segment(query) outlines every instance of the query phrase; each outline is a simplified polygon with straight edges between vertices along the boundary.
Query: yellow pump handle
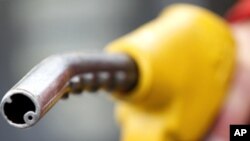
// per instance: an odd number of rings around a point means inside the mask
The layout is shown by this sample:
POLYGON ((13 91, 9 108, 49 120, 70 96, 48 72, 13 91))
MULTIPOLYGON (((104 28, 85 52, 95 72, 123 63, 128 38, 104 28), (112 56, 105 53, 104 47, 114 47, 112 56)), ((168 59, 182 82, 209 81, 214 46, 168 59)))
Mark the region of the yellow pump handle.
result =
POLYGON ((134 59, 138 66, 140 75, 137 87, 129 94, 114 93, 113 96, 117 98, 116 114, 122 129, 121 141, 171 141, 175 140, 184 141, 194 141, 201 140, 204 135, 212 124, 219 110, 229 86, 235 62, 235 45, 229 28, 226 22, 216 15, 209 11, 199 7, 186 4, 178 4, 166 8, 159 17, 146 24, 129 34, 109 44, 106 50, 111 53, 115 53, 119 52, 126 53, 134 59))

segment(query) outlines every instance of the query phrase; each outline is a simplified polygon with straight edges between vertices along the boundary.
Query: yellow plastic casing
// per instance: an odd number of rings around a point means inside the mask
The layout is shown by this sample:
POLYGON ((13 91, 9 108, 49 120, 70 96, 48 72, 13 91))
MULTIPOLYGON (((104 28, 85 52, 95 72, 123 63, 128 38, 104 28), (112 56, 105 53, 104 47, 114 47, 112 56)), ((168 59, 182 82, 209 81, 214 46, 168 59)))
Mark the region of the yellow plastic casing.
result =
POLYGON ((235 59, 235 51, 234 42, 230 31, 227 25, 222 19, 211 12, 200 7, 184 4, 178 4, 169 7, 157 18, 141 27, 133 32, 113 42, 106 48, 109 53, 125 53, 129 55, 134 59, 138 66, 139 74, 139 80, 135 89, 128 93, 114 93, 113 96, 117 97, 116 114, 117 118, 121 125, 122 134, 121 141, 171 141, 175 140, 184 141, 194 141, 201 140, 212 124, 222 103, 228 88, 234 65, 235 59))

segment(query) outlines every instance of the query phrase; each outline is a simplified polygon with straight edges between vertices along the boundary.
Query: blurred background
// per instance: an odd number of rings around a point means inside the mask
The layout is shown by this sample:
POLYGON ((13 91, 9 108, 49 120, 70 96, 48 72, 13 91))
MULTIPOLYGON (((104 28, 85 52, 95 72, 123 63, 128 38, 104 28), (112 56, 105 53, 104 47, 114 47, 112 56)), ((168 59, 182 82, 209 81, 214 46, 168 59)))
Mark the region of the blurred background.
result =
MULTIPOLYGON (((218 1, 210 0, 0 0, 0 63, 1 67, 0 74, 0 98, 9 89, 36 64, 49 55, 69 51, 83 51, 87 52, 100 51, 104 48, 107 43, 131 31, 140 25, 152 19, 166 6, 172 3, 183 2, 199 5, 211 9, 222 16, 228 8, 235 0, 222 0, 218 1)), ((119 128, 113 115, 113 103, 106 93, 101 91, 96 94, 91 94, 85 93, 79 96, 71 96, 66 100, 61 100, 38 124, 31 128, 22 130, 10 126, 0 116, 0 140, 3 141, 66 141, 119 141, 119 128)))

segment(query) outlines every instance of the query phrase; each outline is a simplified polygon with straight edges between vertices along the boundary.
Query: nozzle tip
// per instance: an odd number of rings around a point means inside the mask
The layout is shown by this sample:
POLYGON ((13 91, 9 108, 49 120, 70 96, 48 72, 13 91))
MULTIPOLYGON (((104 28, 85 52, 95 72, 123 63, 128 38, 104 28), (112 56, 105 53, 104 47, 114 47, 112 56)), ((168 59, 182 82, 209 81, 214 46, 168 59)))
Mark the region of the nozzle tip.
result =
POLYGON ((9 91, 3 98, 1 104, 1 110, 4 117, 7 121, 10 124, 15 127, 22 128, 30 127, 31 126, 38 121, 40 113, 40 110, 38 106, 37 102, 34 101, 34 99, 31 94, 23 90, 14 90, 16 89, 9 91))

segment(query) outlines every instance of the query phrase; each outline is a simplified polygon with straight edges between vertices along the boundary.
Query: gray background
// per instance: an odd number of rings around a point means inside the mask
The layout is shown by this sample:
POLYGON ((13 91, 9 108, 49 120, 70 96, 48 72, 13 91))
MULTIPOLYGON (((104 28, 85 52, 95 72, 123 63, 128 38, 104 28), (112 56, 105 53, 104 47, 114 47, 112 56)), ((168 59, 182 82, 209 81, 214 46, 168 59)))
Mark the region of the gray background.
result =
MULTIPOLYGON (((171 3, 180 2, 185 2, 197 4, 212 9, 222 15, 233 0, 221 0, 217 1, 211 0, 148 0, 0 0, 0 97, 2 97, 8 89, 14 85, 22 76, 41 60, 50 54, 68 51, 99 51, 108 43, 114 39, 132 30, 153 18, 160 12, 162 8, 171 3)), ((22 130, 11 127, 0 116, 0 141, 96 141, 117 141, 119 138, 119 128, 115 121, 113 114, 113 101, 103 92, 98 92, 98 94, 93 94, 85 93, 79 96, 71 96, 68 100, 59 102, 38 124, 31 128, 22 130)))

